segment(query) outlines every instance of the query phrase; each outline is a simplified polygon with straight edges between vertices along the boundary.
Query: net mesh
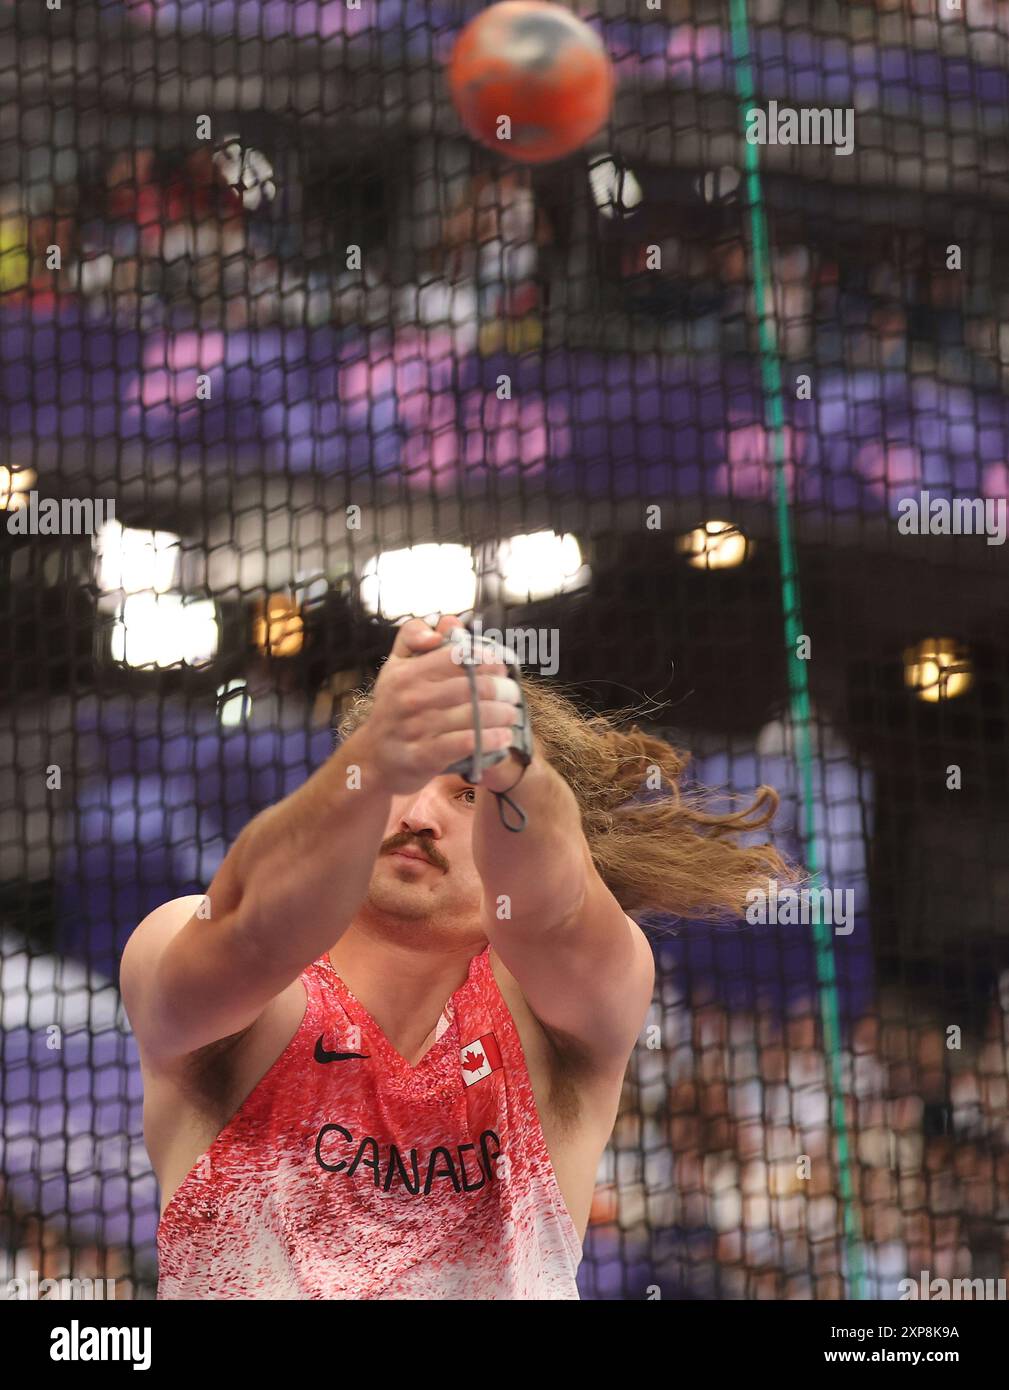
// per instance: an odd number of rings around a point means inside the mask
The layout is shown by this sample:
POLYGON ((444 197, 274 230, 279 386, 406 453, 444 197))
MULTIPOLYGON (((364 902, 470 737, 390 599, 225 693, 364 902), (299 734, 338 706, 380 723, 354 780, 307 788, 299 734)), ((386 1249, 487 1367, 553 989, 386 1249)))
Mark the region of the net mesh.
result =
POLYGON ((817 870, 840 914, 827 937, 837 981, 825 981, 810 919, 715 925, 651 920, 658 984, 599 1175, 579 1281, 585 1298, 895 1298, 902 1280, 1004 1278, 1009 1264, 1009 662, 1004 509, 1009 483, 1009 18, 995 0, 604 4, 572 6, 601 34, 620 82, 611 123, 589 149, 551 166, 521 167, 467 139, 450 104, 442 66, 461 25, 484 6, 447 0, 127 0, 0 8, 0 583, 3 702, 0 736, 0 1279, 114 1279, 117 1297, 152 1296, 158 1194, 143 1145, 139 1064, 116 988, 119 957, 133 926, 160 902, 205 889, 241 826, 301 783, 326 756, 347 695, 373 672, 404 612, 458 611, 527 643, 526 660, 602 711, 653 696, 652 727, 692 753, 696 784, 744 794, 767 782, 782 791, 777 843, 817 870), (784 497, 795 541, 810 709, 808 756, 783 632, 779 501, 784 497), (751 176, 739 82, 743 51, 767 126, 751 176), (832 138, 788 142, 786 111, 837 111, 832 138), (768 367, 781 370, 783 420, 769 408, 768 367))

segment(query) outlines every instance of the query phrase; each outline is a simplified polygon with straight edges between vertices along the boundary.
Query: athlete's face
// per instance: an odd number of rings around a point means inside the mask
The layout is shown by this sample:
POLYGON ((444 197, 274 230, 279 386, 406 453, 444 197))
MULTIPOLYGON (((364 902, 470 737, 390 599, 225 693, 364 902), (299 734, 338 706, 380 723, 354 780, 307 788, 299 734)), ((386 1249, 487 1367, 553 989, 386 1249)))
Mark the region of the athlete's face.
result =
POLYGON ((472 839, 476 797, 475 789, 458 776, 439 776, 427 784, 420 792, 394 798, 387 827, 370 885, 368 899, 372 907, 383 914, 405 919, 432 918, 440 929, 471 930, 478 924, 482 885, 473 860, 472 839))

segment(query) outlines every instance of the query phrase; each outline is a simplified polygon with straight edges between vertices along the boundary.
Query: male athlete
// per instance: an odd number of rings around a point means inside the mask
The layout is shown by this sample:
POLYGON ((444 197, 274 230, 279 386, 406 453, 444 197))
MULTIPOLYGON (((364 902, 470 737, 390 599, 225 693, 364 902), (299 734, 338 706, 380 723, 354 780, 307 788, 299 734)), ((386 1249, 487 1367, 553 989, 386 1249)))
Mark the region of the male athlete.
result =
POLYGON ((780 863, 771 848, 736 846, 732 836, 768 823, 775 795, 763 788, 753 809, 724 818, 694 811, 675 784, 684 760, 660 740, 584 718, 565 698, 538 683, 526 685, 535 747, 525 770, 511 750, 474 785, 443 770, 475 753, 477 714, 483 755, 512 748, 522 696, 504 664, 483 664, 472 686, 445 638, 460 621, 446 616, 435 630, 419 619, 403 625, 370 693, 360 698, 342 744, 301 788, 251 821, 233 844, 206 895, 167 902, 141 922, 124 951, 120 986, 140 1050, 145 1087, 145 1138, 162 1193, 159 1297, 178 1299, 572 1299, 598 1164, 614 1123, 625 1069, 653 994, 650 944, 623 908, 659 905, 695 915, 742 905, 747 888, 780 863), (526 817, 520 834, 507 828, 496 795, 516 786, 512 794, 526 817), (639 794, 656 766, 662 771, 666 794, 639 794))

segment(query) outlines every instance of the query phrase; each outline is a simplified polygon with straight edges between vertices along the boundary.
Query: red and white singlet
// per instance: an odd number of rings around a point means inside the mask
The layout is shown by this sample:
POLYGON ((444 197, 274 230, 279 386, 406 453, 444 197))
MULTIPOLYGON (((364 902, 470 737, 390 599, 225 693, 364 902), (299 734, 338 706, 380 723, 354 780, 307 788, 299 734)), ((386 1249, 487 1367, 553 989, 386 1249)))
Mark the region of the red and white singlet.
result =
POLYGON ((467 979, 445 1007, 432 1046, 415 1067, 400 1057, 324 955, 301 975, 308 999, 305 1015, 293 1039, 175 1191, 158 1226, 159 1299, 578 1299, 575 1277, 583 1249, 560 1192, 546 1146, 518 1033, 492 972, 488 947, 471 961, 467 979))

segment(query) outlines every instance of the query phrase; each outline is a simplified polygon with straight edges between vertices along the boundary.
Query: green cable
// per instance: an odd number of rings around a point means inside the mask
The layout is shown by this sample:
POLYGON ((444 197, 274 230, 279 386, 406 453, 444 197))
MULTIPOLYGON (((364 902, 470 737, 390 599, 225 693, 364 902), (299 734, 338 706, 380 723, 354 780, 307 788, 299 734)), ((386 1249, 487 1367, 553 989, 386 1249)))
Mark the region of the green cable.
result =
MULTIPOLYGON (((788 498, 782 377, 774 315, 764 312, 771 284, 769 240, 757 146, 744 139, 745 186, 749 215, 753 279, 756 293, 760 361, 766 421, 773 443, 776 513, 791 721, 795 736, 795 753, 800 779, 802 836, 813 889, 821 881, 821 858, 816 827, 811 731, 811 708, 806 663, 797 656, 797 641, 802 631, 797 561, 788 498)), ((856 1300, 865 1297, 863 1247, 853 1180, 851 1147, 844 1100, 840 1018, 836 968, 830 925, 821 921, 819 893, 811 896, 818 989, 825 1051, 829 1060, 828 1084, 837 1149, 849 1289, 856 1300)), ((755 101, 746 0, 730 0, 732 41, 737 96, 745 132, 747 114, 755 101)))

